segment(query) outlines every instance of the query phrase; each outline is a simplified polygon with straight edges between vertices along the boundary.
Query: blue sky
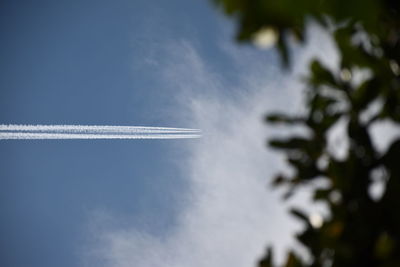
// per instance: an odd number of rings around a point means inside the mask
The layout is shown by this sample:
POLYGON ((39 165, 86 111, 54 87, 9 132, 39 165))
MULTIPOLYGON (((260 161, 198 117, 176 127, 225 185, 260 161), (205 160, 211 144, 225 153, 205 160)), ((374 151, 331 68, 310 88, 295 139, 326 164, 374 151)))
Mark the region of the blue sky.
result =
MULTIPOLYGON (((142 0, 94 1, 5 1, 0 2, 0 124, 56 124, 165 126, 202 128, 204 135, 201 140, 104 140, 0 141, 0 209, 2 213, 0 224, 0 265, 5 267, 42 266, 218 266, 251 265, 264 250, 265 244, 273 241, 280 249, 288 244, 294 225, 286 217, 277 195, 267 190, 267 179, 282 166, 279 156, 265 150, 265 139, 270 132, 262 122, 262 114, 271 109, 299 110, 300 85, 290 74, 282 72, 274 50, 258 51, 249 46, 238 46, 233 43, 233 23, 224 18, 208 1, 146 1, 142 0)), ((310 57, 308 52, 300 52, 300 62, 310 57)))

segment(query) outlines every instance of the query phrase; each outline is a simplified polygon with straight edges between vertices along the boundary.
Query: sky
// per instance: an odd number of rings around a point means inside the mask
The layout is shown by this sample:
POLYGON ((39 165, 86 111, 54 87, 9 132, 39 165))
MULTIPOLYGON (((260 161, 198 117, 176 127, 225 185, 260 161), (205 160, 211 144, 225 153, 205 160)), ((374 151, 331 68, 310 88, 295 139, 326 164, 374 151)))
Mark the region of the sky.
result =
POLYGON ((281 192, 270 191, 268 183, 273 175, 286 168, 280 155, 266 148, 267 137, 278 133, 264 124, 262 119, 268 110, 301 111, 302 85, 297 77, 305 73, 304 63, 317 54, 332 69, 338 63, 335 49, 327 36, 317 28, 312 28, 310 45, 294 49, 295 63, 292 71, 283 71, 275 50, 259 50, 251 46, 234 44, 234 22, 226 18, 207 0, 188 1, 102 0, 20 1, 2 0, 0 7, 0 124, 66 124, 164 126, 202 129, 202 139, 169 140, 0 140, 0 253, 0 267, 87 266, 125 267, 192 266, 253 266, 270 243, 281 254, 293 243, 292 234, 300 225, 287 217, 287 205, 280 200, 281 192))

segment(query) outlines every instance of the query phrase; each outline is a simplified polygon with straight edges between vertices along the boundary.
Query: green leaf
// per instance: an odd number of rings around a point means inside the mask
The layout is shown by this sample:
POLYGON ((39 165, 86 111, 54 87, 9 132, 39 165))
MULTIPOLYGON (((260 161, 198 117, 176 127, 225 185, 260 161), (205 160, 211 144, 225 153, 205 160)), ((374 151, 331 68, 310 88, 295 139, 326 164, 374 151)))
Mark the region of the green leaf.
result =
POLYGON ((261 267, 273 267, 273 256, 272 249, 273 248, 269 247, 265 255, 259 262, 258 266, 261 267))
POLYGON ((381 84, 381 81, 375 77, 371 78, 371 79, 364 81, 354 93, 352 96, 353 107, 357 110, 362 110, 366 108, 370 103, 378 97, 381 92, 380 88, 381 84))
POLYGON ((286 262, 284 266, 287 267, 301 267, 303 266, 302 263, 298 257, 291 251, 288 255, 287 258, 286 262))
POLYGON ((316 200, 320 200, 327 201, 329 200, 329 196, 332 190, 330 189, 316 189, 314 192, 314 194, 313 199, 316 200))
POLYGON ((270 146, 274 147, 275 148, 290 150, 297 149, 305 149, 310 144, 310 140, 306 138, 302 137, 293 137, 288 139, 282 140, 276 139, 272 140, 269 142, 270 146))
POLYGON ((307 222, 305 223, 309 224, 309 220, 307 215, 302 211, 296 208, 292 208, 290 211, 291 214, 302 221, 307 222))
POLYGON ((266 118, 265 118, 268 123, 274 123, 293 124, 297 124, 304 123, 305 121, 305 119, 300 117, 290 116, 285 114, 277 113, 274 113, 267 115, 266 118))
POLYGON ((310 65, 310 68, 312 72, 312 77, 311 75, 310 83, 315 86, 326 85, 332 86, 336 87, 338 85, 334 76, 334 75, 317 60, 313 60, 310 65))

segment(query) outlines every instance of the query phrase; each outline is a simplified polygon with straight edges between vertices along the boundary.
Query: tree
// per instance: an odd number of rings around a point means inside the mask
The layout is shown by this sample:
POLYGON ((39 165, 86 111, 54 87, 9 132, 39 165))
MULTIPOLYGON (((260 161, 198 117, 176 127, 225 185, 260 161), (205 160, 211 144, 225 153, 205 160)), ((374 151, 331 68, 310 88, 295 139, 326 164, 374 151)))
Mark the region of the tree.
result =
MULTIPOLYGON (((308 91, 306 105, 307 110, 306 114, 299 116, 284 114, 271 114, 267 116, 267 122, 274 124, 301 125, 309 130, 309 136, 292 136, 287 139, 276 139, 269 141, 272 147, 284 152, 288 162, 295 171, 292 177, 280 175, 273 180, 274 186, 284 186, 287 190, 287 198, 301 186, 313 187, 315 201, 326 203, 330 216, 324 219, 320 227, 312 226, 306 213, 294 208, 291 213, 304 222, 304 228, 296 237, 306 247, 311 257, 308 261, 292 252, 287 255, 286 267, 313 266, 400 266, 400 138, 394 141, 386 151, 380 152, 372 143, 370 131, 373 124, 384 120, 400 124, 400 1, 396 0, 222 0, 213 0, 219 5, 223 7, 226 13, 234 17, 239 23, 237 37, 239 41, 251 41, 258 33, 266 30, 274 33, 277 38, 276 44, 285 67, 290 67, 289 39, 292 37, 304 43, 307 21, 311 19, 316 21, 332 33, 341 57, 340 69, 331 71, 317 60, 312 61, 310 65, 310 74, 307 81, 308 91), (338 159, 327 150, 327 132, 340 121, 344 121, 350 146, 344 159, 338 159), (376 199, 368 192, 375 175, 379 170, 382 175, 378 177, 385 186, 385 190, 381 198, 376 199), (353 74, 361 69, 370 71, 369 77, 360 83, 355 83, 353 74), (319 188, 312 182, 321 179, 329 180, 329 187, 319 188), (371 116, 364 116, 372 105, 379 107, 371 116), (322 160, 326 164, 319 164, 322 160)), ((259 264, 260 267, 274 266, 270 248, 259 264)))

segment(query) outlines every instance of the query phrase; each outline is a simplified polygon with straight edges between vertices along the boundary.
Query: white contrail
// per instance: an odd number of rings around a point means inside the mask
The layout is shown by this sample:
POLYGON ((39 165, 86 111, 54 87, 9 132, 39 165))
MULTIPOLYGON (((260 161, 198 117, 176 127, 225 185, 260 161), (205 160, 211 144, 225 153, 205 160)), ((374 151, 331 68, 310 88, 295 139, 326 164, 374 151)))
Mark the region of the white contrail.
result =
POLYGON ((193 138, 197 138, 201 137, 201 131, 198 129, 159 127, 131 126, 101 126, 95 125, 91 126, 87 125, 0 125, 0 139, 81 139, 170 139, 193 138))
POLYGON ((173 139, 194 138, 198 138, 202 135, 186 134, 140 134, 124 135, 102 134, 60 134, 38 133, 16 133, 10 132, 12 133, 0 133, 0 140, 11 139, 31 139, 29 140, 36 139, 173 139))
POLYGON ((4 125, 0 125, 0 131, 57 131, 65 132, 63 131, 82 132, 106 131, 109 132, 156 132, 201 132, 197 129, 162 127, 158 127, 136 126, 110 126, 88 125, 6 125, 2 124, 4 125))

